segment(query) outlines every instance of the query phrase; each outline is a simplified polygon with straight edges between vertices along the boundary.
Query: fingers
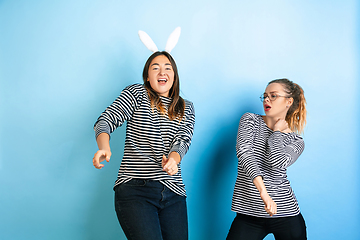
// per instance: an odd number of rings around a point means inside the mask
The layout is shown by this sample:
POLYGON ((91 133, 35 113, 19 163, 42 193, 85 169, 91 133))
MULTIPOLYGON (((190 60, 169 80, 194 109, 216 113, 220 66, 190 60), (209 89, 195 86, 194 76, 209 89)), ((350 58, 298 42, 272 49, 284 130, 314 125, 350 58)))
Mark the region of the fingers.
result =
POLYGON ((93 165, 95 168, 100 169, 105 166, 102 164, 100 164, 99 158, 95 153, 93 160, 93 165))
POLYGON ((162 158, 162 167, 164 170, 164 167, 168 160, 167 159, 165 155, 163 155, 162 158))
POLYGON ((104 165, 99 163, 99 159, 98 161, 94 156, 93 161, 93 166, 98 169, 102 169, 100 168, 104 167, 104 165))
POLYGON ((277 215, 277 207, 276 203, 272 200, 270 200, 264 207, 266 212, 271 216, 275 215, 276 213, 277 215))
POLYGON ((285 119, 281 119, 279 118, 275 124, 274 127, 274 131, 281 131, 281 132, 287 129, 288 129, 288 124, 286 120, 285 119))
POLYGON ((162 166, 164 171, 166 171, 168 175, 172 175, 171 176, 177 173, 178 171, 178 167, 175 160, 172 158, 167 159, 163 154, 162 166))
POLYGON ((175 166, 173 165, 176 165, 175 161, 172 159, 170 158, 166 160, 166 163, 163 168, 165 169, 163 170, 170 168, 175 166))
POLYGON ((105 165, 100 163, 105 160, 108 162, 110 161, 110 159, 111 153, 107 151, 102 150, 98 150, 94 155, 93 160, 93 166, 98 169, 101 169, 105 165))
POLYGON ((173 167, 164 168, 164 172, 165 170, 169 176, 170 174, 170 176, 174 175, 178 172, 178 168, 176 165, 173 167))

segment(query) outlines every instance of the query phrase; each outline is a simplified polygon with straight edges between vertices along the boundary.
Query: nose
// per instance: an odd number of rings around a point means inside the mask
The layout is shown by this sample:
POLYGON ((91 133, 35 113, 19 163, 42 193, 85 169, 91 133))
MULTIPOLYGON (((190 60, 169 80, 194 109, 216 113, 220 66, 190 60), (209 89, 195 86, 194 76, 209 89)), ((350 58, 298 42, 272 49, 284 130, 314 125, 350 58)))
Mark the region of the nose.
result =
POLYGON ((263 101, 264 102, 269 102, 270 100, 269 96, 266 96, 263 101))
POLYGON ((166 74, 164 69, 162 67, 160 70, 160 75, 165 75, 166 74))

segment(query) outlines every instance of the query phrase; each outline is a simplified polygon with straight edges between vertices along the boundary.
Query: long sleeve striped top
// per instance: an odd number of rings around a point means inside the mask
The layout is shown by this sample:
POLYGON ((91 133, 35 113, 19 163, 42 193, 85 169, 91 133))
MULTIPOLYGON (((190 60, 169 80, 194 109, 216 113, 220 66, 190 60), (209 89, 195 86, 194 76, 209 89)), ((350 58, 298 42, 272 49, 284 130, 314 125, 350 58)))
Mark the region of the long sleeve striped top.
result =
POLYGON ((253 183, 253 179, 258 176, 262 176, 266 188, 270 197, 274 200, 277 205, 277 214, 271 217, 285 217, 298 215, 300 211, 297 200, 293 191, 287 178, 287 168, 294 163, 304 150, 304 142, 301 136, 295 133, 284 133, 277 131, 272 131, 266 124, 261 116, 253 113, 245 113, 242 117, 239 124, 236 147, 236 151, 238 159, 238 174, 235 185, 232 202, 232 211, 247 215, 266 218, 270 217, 264 209, 264 204, 257 189, 253 183))
MULTIPOLYGON (((160 113, 156 108, 152 109, 150 105, 150 101, 145 87, 141 84, 134 84, 125 88, 120 95, 99 117, 94 126, 96 138, 101 133, 106 133, 110 135, 116 128, 121 126, 126 120, 126 134, 123 158, 119 170, 117 179, 114 187, 118 185, 129 181, 134 178, 157 180, 179 195, 186 196, 186 193, 181 174, 181 164, 178 165, 179 171, 175 175, 171 176, 162 170, 162 155, 168 156, 172 152, 177 152, 182 159, 188 150, 191 143, 195 121, 195 114, 193 104, 189 101, 185 100, 185 113, 180 122, 178 119, 171 120, 165 115, 160 113)), ((171 98, 161 97, 161 101, 166 109, 171 104, 171 98)))

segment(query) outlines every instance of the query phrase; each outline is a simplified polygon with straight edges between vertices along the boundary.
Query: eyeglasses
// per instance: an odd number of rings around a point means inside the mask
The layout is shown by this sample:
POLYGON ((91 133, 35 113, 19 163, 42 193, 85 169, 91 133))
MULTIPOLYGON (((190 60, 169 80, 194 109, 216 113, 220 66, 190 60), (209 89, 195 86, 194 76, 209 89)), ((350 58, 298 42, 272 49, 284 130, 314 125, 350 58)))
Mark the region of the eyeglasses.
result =
POLYGON ((264 102, 266 98, 269 98, 270 101, 274 101, 279 97, 281 97, 290 98, 286 96, 282 96, 277 94, 273 94, 267 95, 269 94, 262 94, 264 95, 260 96, 260 101, 263 102, 264 102))

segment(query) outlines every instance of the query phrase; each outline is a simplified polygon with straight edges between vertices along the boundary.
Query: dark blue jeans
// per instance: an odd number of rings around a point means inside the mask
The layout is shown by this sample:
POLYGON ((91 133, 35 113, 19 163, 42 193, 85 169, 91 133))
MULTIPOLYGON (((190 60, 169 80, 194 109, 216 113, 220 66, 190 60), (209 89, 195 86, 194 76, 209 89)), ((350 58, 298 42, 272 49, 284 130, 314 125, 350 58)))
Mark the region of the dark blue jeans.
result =
POLYGON ((300 215, 290 217, 268 218, 262 218, 245 215, 241 214, 237 214, 232 224, 226 239, 229 240, 261 240, 265 238, 269 233, 273 233, 276 240, 306 240, 306 226, 303 217, 300 212, 300 215))
POLYGON ((158 181, 154 181, 141 179, 133 179, 128 182, 115 187, 115 208, 119 222, 128 240, 188 240, 188 225, 187 214, 186 197, 180 196, 174 193, 158 181))

